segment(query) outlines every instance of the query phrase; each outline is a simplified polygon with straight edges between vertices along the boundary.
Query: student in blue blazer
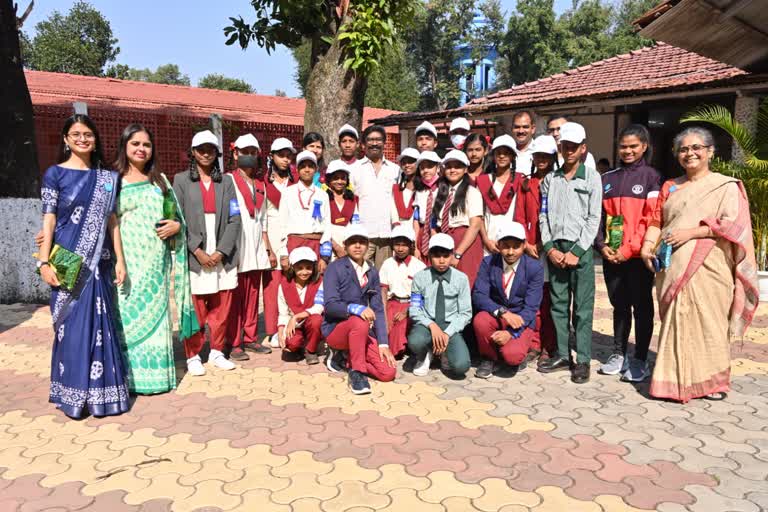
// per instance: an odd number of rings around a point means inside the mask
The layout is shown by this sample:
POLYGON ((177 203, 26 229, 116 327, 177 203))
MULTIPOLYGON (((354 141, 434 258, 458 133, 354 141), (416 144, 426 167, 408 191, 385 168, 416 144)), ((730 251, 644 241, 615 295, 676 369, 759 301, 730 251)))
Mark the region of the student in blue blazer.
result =
POLYGON ((344 233, 344 245, 347 255, 332 262, 325 271, 323 283, 325 303, 324 318, 321 329, 331 350, 326 363, 329 371, 338 372, 344 370, 344 351, 349 352, 349 382, 352 392, 356 394, 371 393, 367 375, 382 381, 392 381, 396 374, 396 362, 389 348, 386 321, 382 300, 380 281, 377 269, 364 259, 370 240, 363 225, 349 223, 344 233))
POLYGON ((501 357, 506 364, 518 368, 526 359, 534 332, 536 317, 542 298, 544 270, 540 262, 524 253, 526 237, 524 227, 518 222, 506 221, 497 228, 496 237, 499 253, 484 257, 472 293, 473 305, 478 312, 472 322, 482 360, 475 373, 478 378, 488 378, 494 371, 495 362, 501 357))

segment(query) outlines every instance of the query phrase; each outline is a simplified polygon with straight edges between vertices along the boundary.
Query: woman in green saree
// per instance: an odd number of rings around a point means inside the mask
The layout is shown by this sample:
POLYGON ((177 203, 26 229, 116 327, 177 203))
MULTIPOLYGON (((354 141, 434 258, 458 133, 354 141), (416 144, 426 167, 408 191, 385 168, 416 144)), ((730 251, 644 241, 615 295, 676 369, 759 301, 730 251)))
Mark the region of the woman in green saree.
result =
POLYGON ((191 300, 184 219, 170 183, 157 167, 152 133, 141 124, 131 124, 125 128, 121 136, 115 168, 122 177, 117 210, 121 235, 123 239, 126 264, 132 275, 118 290, 119 331, 128 366, 128 382, 130 392, 140 394, 153 394, 165 392, 176 388, 170 301, 172 277, 173 292, 179 323, 178 339, 183 340, 200 330, 191 300))

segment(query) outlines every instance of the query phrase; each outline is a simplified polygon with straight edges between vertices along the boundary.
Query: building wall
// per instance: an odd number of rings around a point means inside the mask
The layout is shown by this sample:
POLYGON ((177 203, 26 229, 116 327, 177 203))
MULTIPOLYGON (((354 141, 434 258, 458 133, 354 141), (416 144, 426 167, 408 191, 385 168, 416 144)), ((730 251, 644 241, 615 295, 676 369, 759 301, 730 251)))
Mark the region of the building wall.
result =
POLYGON ((0 235, 3 241, 0 245, 0 303, 24 302, 29 303, 43 303, 47 301, 50 293, 48 286, 43 284, 36 272, 35 261, 32 254, 38 250, 34 243, 34 236, 42 227, 42 208, 40 199, 10 199, 2 198, 0 202, 0 235))

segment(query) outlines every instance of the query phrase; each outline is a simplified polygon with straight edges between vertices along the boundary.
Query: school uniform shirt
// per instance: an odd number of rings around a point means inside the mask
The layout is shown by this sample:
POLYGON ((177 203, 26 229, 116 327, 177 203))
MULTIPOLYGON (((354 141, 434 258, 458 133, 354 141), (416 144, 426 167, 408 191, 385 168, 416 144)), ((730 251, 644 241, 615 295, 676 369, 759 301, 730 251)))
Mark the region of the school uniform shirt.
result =
MULTIPOLYGON (((331 214, 330 227, 330 238, 336 243, 342 246, 344 245, 344 233, 347 225, 356 214, 359 219, 359 207, 356 198, 351 200, 356 203, 355 204, 352 214, 349 218, 342 217, 334 218, 331 214)), ((339 213, 343 215, 348 200, 344 200, 340 205, 336 203, 339 213)), ((327 194, 329 201, 329 209, 333 200, 327 194)), ((335 253, 333 257, 335 260, 335 253)))
POLYGON ((425 264, 417 258, 409 256, 400 263, 395 257, 388 258, 382 265, 380 272, 380 278, 382 286, 387 286, 388 290, 388 298, 394 298, 406 299, 410 298, 413 279, 416 273, 426 268, 425 264))
MULTIPOLYGON (((272 250, 279 259, 279 253, 284 235, 284 226, 280 223, 279 212, 279 206, 271 201, 267 200, 267 228, 268 237, 272 250)), ((290 184, 290 182, 287 178, 282 184, 276 180, 272 182, 276 189, 283 194, 290 184)), ((281 198, 280 203, 283 203, 281 198)))
POLYGON ((415 204, 415 190, 406 188, 401 191, 396 183, 393 187, 391 206, 391 222, 392 226, 403 224, 412 225, 414 215, 413 212, 413 207, 415 204), (402 216, 400 208, 402 208, 402 213, 407 216, 402 216))
POLYGON ((545 253, 552 249, 554 241, 565 241, 574 243, 570 250, 578 258, 592 248, 598 230, 602 211, 602 184, 600 175, 596 170, 581 164, 572 178, 567 180, 562 169, 547 174, 540 186, 541 204, 539 226, 545 253))
MULTIPOLYGON (((281 285, 278 289, 278 326, 281 327, 287 326, 291 318, 294 314, 287 302, 281 285)), ((311 315, 320 315, 324 312, 323 287, 321 283, 315 296, 313 305, 305 311, 311 315)), ((293 282, 289 283, 297 288, 299 299, 304 302, 309 286, 300 287, 293 282)))
POLYGON ((352 167, 351 182, 353 189, 359 200, 360 222, 366 229, 370 238, 391 238, 391 214, 388 206, 392 201, 392 187, 399 179, 400 169, 397 165, 383 158, 378 175, 375 171, 373 164, 368 158, 361 159, 352 167))
MULTIPOLYGON (((460 212, 455 215, 449 212, 448 222, 449 228, 466 227, 470 226, 470 219, 474 217, 483 217, 483 201, 482 196, 478 190, 472 186, 468 186, 465 198, 465 207, 463 212, 460 212)), ((427 204, 429 191, 419 191, 416 197, 416 203, 419 207, 420 216, 422 217, 422 223, 426 218, 427 210, 427 204)), ((439 217, 436 220, 438 231, 441 225, 443 213, 446 205, 444 205, 439 217)), ((455 192, 458 186, 458 184, 451 187, 449 193, 452 191, 455 199, 455 192)), ((433 205, 437 198, 437 189, 434 193, 433 205)))
MULTIPOLYGON (((522 174, 515 172, 509 176, 506 182, 502 183, 499 179, 494 180, 492 175, 486 174, 478 177, 478 187, 485 187, 487 182, 484 180, 493 180, 491 188, 496 198, 504 198, 505 202, 509 198, 510 188, 512 195, 508 210, 504 213, 494 214, 488 206, 489 201, 493 201, 491 198, 485 199, 482 192, 480 192, 483 201, 486 205, 483 218, 485 227, 489 238, 494 239, 499 225, 514 220, 520 188, 520 184, 523 178, 522 174)), ((504 207, 497 202, 493 204, 504 207)))
MULTIPOLYGON (((468 325, 472 318, 472 304, 468 277, 462 272, 454 268, 449 268, 444 275, 443 286, 443 291, 445 299, 445 320, 450 322, 444 331, 449 337, 460 332, 468 325)), ((409 316, 414 323, 428 328, 435 320, 435 309, 439 280, 431 267, 420 271, 414 276, 409 311, 409 316)))
POLYGON ((271 268, 263 237, 263 233, 267 232, 267 200, 264 192, 263 183, 256 182, 256 190, 253 184, 243 179, 241 183, 245 184, 247 194, 253 199, 254 213, 252 217, 248 209, 246 200, 233 174, 227 174, 228 178, 232 180, 240 210, 242 227, 239 245, 239 259, 238 272, 246 272, 256 270, 262 270, 271 268))
POLYGON ((301 181, 288 187, 283 191, 279 211, 279 222, 282 228, 283 237, 280 246, 279 256, 288 257, 287 242, 288 236, 315 233, 321 233, 320 244, 330 241, 331 231, 331 224, 329 202, 329 198, 326 192, 313 185, 305 186, 301 181), (317 208, 320 214, 319 218, 312 216, 317 208))

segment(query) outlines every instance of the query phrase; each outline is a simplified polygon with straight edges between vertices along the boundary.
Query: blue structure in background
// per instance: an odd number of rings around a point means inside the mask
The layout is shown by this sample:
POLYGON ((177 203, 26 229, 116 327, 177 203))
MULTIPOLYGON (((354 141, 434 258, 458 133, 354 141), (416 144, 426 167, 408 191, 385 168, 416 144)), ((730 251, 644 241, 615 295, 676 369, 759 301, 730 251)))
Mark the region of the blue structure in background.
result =
MULTIPOLYGON (((474 66, 474 72, 470 74, 473 63, 471 56, 471 50, 467 42, 461 42, 457 46, 460 56, 459 65, 468 71, 460 78, 459 85, 461 91, 459 104, 463 105, 473 98, 484 96, 490 90, 494 87, 496 79, 495 66, 495 62, 498 56, 496 48, 488 47, 486 53, 480 61, 474 66)), ((472 26, 470 30, 479 30, 488 23, 487 18, 480 11, 476 11, 472 22, 472 26)))

